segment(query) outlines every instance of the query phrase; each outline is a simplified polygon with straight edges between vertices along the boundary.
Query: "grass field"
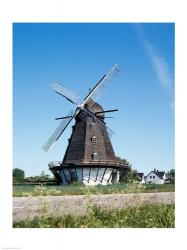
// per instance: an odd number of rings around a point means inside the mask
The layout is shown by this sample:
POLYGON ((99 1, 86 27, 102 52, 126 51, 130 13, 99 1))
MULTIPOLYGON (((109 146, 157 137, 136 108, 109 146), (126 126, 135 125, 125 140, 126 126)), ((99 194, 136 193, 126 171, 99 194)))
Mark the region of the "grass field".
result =
POLYGON ((174 204, 165 205, 163 204, 146 204, 146 205, 128 208, 119 210, 120 209, 115 209, 107 211, 95 206, 88 207, 88 213, 84 216, 80 216, 66 215, 59 217, 44 217, 39 219, 37 218, 20 222, 14 224, 13 227, 24 228, 175 228, 175 219, 174 204))
POLYGON ((54 196, 61 195, 75 195, 108 194, 116 194, 144 192, 174 192, 175 188, 174 184, 165 184, 161 185, 147 184, 130 184, 118 183, 120 184, 110 185, 110 184, 105 186, 101 185, 94 186, 90 187, 76 184, 78 185, 60 186, 47 186, 21 185, 17 185, 13 186, 13 196, 16 197, 43 196, 47 196, 50 195, 54 196))

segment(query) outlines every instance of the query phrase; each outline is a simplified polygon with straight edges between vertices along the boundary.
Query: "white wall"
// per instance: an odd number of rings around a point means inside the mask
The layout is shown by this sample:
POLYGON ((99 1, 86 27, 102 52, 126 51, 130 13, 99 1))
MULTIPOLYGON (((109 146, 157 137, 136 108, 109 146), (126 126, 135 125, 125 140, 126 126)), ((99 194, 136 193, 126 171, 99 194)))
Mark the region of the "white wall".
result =
MULTIPOLYGON (((79 183, 80 182, 82 182, 86 185, 97 185, 99 184, 104 185, 111 184, 112 176, 109 181, 108 183, 107 181, 111 175, 112 169, 113 168, 109 168, 105 170, 105 168, 100 168, 99 171, 98 170, 98 168, 91 168, 91 170, 90 172, 90 168, 83 168, 83 174, 82 172, 82 168, 78 168, 76 170, 79 183), (97 181, 95 181, 96 177, 97 175, 97 181), (90 181, 89 178, 89 172, 90 174, 90 181), (83 181, 82 179, 83 176, 83 181), (97 172, 98 171, 98 175, 97 172), (105 175, 104 172, 105 171, 105 175), (103 176, 104 173, 104 177, 103 176), (88 181, 89 179, 89 183, 88 181)), ((64 169, 63 172, 62 171, 59 173, 63 181, 63 184, 68 184, 66 181, 67 178, 68 182, 71 178, 69 172, 67 169, 64 169), (63 173, 64 172, 66 174, 66 178, 65 180, 65 178, 63 173)), ((115 183, 119 182, 119 171, 115 179, 115 183)))
POLYGON ((164 184, 164 179, 160 179, 154 172, 151 172, 147 177, 146 175, 145 182, 146 183, 148 184, 150 182, 152 184, 164 184))
POLYGON ((84 168, 83 171, 83 183, 86 185, 96 185, 100 184, 105 185, 109 184, 111 182, 107 183, 107 181, 109 178, 112 171, 112 169, 107 169, 105 173, 105 175, 104 173, 105 169, 106 168, 100 168, 99 171, 98 170, 98 168, 92 168, 90 174, 90 179, 88 183, 89 175, 89 173, 90 169, 88 168, 84 168), (96 175, 97 176, 97 180, 95 183, 96 175), (98 172, 98 176, 97 175, 97 170, 98 172), (104 175, 104 177, 103 177, 103 173, 104 175), (103 180, 101 179, 103 178, 103 180), (101 182, 102 180, 102 184, 101 182))

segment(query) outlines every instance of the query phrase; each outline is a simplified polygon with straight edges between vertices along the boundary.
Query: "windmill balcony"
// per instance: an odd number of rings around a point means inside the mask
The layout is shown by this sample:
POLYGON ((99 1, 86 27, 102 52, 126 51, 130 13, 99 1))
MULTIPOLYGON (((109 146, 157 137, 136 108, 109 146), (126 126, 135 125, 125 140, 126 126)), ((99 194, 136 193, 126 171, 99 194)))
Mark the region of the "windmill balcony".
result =
POLYGON ((81 162, 79 165, 76 161, 76 164, 71 163, 64 163, 61 161, 55 161, 50 163, 49 164, 49 168, 53 174, 54 174, 61 184, 66 185, 70 184, 76 181, 82 183, 86 185, 96 185, 100 184, 104 185, 118 183, 120 177, 120 173, 127 171, 130 167, 127 163, 125 166, 124 162, 118 161, 97 161, 81 162))

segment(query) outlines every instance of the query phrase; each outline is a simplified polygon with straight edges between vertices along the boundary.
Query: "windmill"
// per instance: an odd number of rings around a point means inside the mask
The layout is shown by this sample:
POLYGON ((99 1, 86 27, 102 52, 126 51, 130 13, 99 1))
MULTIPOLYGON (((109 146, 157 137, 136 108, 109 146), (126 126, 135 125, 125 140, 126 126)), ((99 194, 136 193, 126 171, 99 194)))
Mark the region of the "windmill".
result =
POLYGON ((76 181, 89 185, 106 184, 119 182, 121 177, 129 170, 130 164, 126 161, 120 162, 116 157, 111 142, 110 138, 114 133, 110 128, 106 126, 105 119, 105 113, 118 111, 117 109, 109 110, 103 110, 102 106, 96 102, 100 96, 103 90, 108 84, 109 81, 119 73, 119 67, 116 63, 108 73, 101 78, 89 92, 82 102, 80 102, 78 96, 74 93, 66 88, 57 81, 52 82, 51 87, 56 93, 62 96, 75 105, 75 109, 71 111, 65 116, 56 118, 56 120, 62 120, 59 125, 51 136, 43 146, 43 150, 47 152, 60 137, 64 131, 66 129, 73 119, 75 119, 75 124, 72 128, 72 132, 64 157, 62 161, 56 161, 49 163, 49 168, 60 183, 65 184, 69 184, 76 181))

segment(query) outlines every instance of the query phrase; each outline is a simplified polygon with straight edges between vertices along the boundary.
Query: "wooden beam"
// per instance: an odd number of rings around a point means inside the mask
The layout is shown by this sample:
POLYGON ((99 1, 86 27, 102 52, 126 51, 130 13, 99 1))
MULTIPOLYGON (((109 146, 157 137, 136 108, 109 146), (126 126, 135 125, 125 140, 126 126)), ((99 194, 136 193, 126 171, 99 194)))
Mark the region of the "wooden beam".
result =
POLYGON ((105 173, 107 169, 107 167, 106 167, 103 174, 101 181, 101 183, 102 183, 105 173))
POLYGON ((99 171, 100 168, 98 167, 96 175, 95 183, 97 180, 97 179, 99 171))
POLYGON ((77 180, 78 180, 77 169, 75 166, 76 179, 77 180))
POLYGON ((88 184, 90 180, 91 169, 91 165, 90 168, 89 173, 88 184))
POLYGON ((67 168, 70 175, 70 179, 72 179, 72 176, 70 171, 68 167, 67 168))
POLYGON ((69 181, 67 179, 66 174, 65 174, 63 169, 61 170, 64 175, 66 182, 69 183, 69 181))
POLYGON ((109 181, 111 177, 113 172, 114 172, 114 168, 113 168, 111 173, 107 181, 108 184, 109 182, 109 181))
POLYGON ((84 177, 83 175, 83 172, 84 168, 82 166, 82 182, 84 177))

